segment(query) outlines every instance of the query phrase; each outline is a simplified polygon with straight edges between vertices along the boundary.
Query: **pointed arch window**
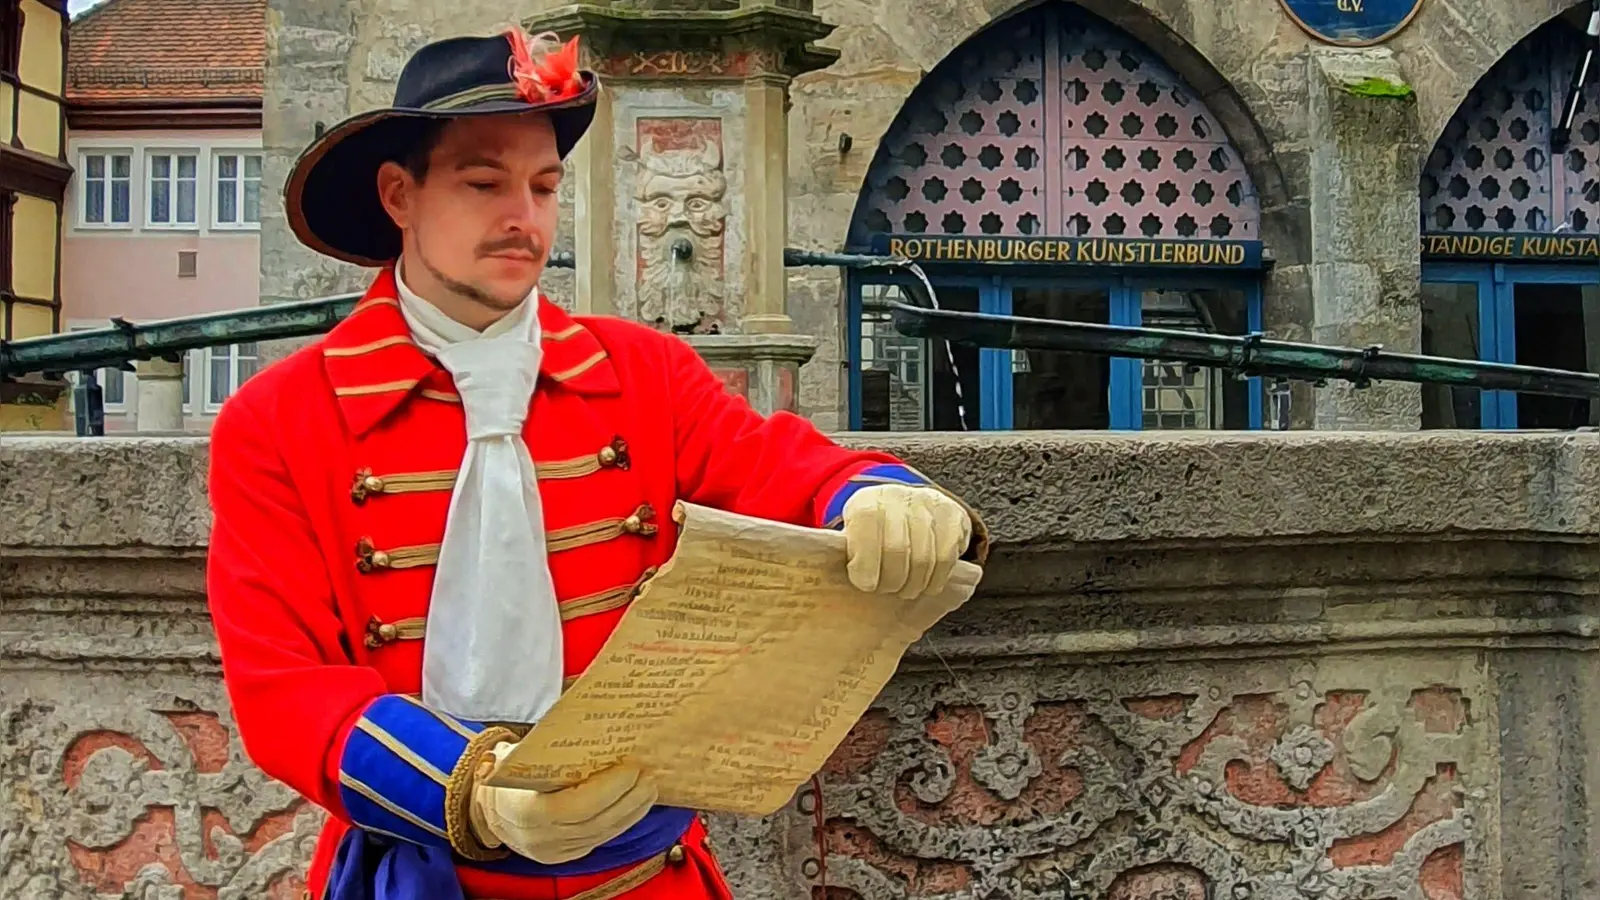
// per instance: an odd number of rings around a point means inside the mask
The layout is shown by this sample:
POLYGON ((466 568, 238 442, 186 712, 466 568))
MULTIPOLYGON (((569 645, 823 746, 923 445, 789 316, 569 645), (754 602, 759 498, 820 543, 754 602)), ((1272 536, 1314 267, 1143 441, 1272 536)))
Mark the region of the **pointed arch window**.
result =
MULTIPOLYGON (((1591 78, 1583 90, 1569 143, 1558 148, 1552 140, 1587 43, 1587 10, 1573 10, 1548 22, 1517 45, 1489 70, 1463 101, 1431 151, 1419 187, 1423 266, 1422 349, 1423 353, 1600 373, 1600 79, 1591 78)), ((1429 385, 1422 390, 1424 428, 1573 428, 1600 424, 1600 402, 1429 385)))
MULTIPOLYGON (((1260 329, 1260 203, 1242 157, 1200 95, 1161 56, 1122 30, 1074 4, 1050 1, 999 21, 954 50, 915 88, 876 151, 851 222, 849 244, 860 250, 909 254, 926 264, 947 306, 967 310, 1131 325, 1149 321, 1237 333, 1260 329)), ((984 428, 1256 428, 1261 419, 1260 386, 1138 360, 970 349, 920 341, 915 349, 883 336, 871 299, 894 285, 851 278, 851 421, 854 428, 893 430, 984 428), (919 384, 906 383, 906 358, 921 359, 919 384)))

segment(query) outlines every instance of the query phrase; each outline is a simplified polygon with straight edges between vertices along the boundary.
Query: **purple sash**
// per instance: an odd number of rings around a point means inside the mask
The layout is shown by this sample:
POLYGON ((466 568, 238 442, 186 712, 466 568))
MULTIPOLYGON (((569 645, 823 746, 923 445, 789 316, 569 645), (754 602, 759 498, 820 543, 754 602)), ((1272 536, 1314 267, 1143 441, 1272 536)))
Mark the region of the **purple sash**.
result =
POLYGON ((465 900, 451 852, 445 848, 416 845, 353 828, 345 834, 338 848, 324 896, 325 900, 465 900))

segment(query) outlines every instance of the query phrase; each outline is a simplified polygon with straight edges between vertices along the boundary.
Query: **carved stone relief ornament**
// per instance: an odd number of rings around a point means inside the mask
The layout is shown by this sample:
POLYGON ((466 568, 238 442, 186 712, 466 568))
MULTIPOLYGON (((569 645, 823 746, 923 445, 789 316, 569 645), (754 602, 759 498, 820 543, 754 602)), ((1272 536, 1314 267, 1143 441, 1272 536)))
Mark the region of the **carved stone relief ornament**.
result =
POLYGON ((661 329, 685 333, 721 332, 727 326, 724 290, 724 258, 727 180, 724 172, 721 121, 714 118, 641 118, 638 122, 638 147, 621 150, 622 159, 636 164, 637 299, 636 318, 661 329))
POLYGON ((744 78, 756 75, 782 72, 784 59, 778 50, 766 48, 722 50, 646 50, 606 56, 596 60, 595 68, 601 75, 616 78, 744 78))
POLYGON ((301 879, 325 814, 248 763, 233 728, 219 682, 206 678, 207 684, 188 684, 178 694, 132 690, 122 681, 119 700, 52 702, 33 700, 0 704, 0 779, 13 793, 0 808, 0 895, 11 900, 74 900, 78 898, 142 900, 299 900, 304 889, 301 879))
MULTIPOLYGON (((1481 739, 1467 688, 1426 680, 1403 687, 1357 679, 1347 670, 1319 690, 1315 671, 1292 674, 1283 667, 1245 664, 1134 675, 1124 669, 1012 669, 963 674, 956 683, 932 674, 899 677, 824 769, 820 835, 809 815, 792 817, 790 878, 815 886, 824 876, 830 900, 1058 898, 1128 900, 1464 900, 1483 855, 1465 769, 1481 739)), ((799 811, 815 813, 815 797, 805 791, 799 811)))

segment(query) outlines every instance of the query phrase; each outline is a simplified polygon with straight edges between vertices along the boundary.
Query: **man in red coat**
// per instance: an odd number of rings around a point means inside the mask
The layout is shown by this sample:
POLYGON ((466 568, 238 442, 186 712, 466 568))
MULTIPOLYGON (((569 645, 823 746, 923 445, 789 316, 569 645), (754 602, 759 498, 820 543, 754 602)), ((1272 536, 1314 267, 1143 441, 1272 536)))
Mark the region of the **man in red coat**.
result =
POLYGON ((861 590, 910 597, 941 588, 958 558, 983 558, 982 528, 963 505, 887 454, 843 450, 795 415, 760 416, 723 386, 686 342, 621 319, 569 316, 536 289, 555 229, 563 160, 591 123, 599 83, 577 67, 576 47, 511 31, 498 37, 449 39, 421 49, 401 74, 394 107, 354 117, 328 131, 301 156, 286 185, 286 217, 300 240, 331 257, 381 269, 355 311, 324 338, 251 379, 226 406, 213 427, 210 494, 214 512, 207 586, 228 689, 243 743, 257 765, 331 813, 311 867, 308 896, 338 900, 471 897, 510 900, 689 900, 729 896, 695 812, 658 806, 651 775, 623 765, 558 793, 490 788, 478 783, 597 654, 644 578, 673 553, 675 529, 665 511, 680 499, 777 521, 845 529, 851 578, 861 590))

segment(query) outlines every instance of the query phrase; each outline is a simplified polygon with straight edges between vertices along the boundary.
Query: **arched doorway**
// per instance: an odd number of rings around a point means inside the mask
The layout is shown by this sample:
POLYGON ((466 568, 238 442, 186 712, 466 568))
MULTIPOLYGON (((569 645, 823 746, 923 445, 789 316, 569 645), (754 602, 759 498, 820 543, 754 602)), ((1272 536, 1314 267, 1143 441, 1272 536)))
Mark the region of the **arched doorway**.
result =
MULTIPOLYGON (((1576 9, 1545 24, 1513 48, 1477 84, 1449 122, 1430 155, 1420 185, 1423 239, 1423 352, 1432 354, 1600 373, 1600 123, 1600 84, 1592 76, 1582 95, 1568 141, 1562 146, 1556 135, 1586 43, 1587 9, 1576 9)), ((1600 424, 1600 402, 1433 386, 1424 389, 1424 428, 1569 428, 1600 424)))
MULTIPOLYGON (((910 256, 924 264, 948 308, 1038 317, 1243 334, 1260 329, 1260 212, 1254 185, 1229 137, 1193 89, 1149 48, 1108 22, 1070 3, 1050 2, 1001 20, 956 48, 913 92, 878 148, 852 218, 849 242, 854 249, 910 256)), ((1206 370, 1136 360, 954 348, 954 372, 945 346, 897 336, 872 304, 900 290, 893 280, 850 279, 848 295, 851 427, 859 430, 958 430, 956 378, 969 405, 967 427, 991 429, 1259 428, 1261 385, 1206 370)))

